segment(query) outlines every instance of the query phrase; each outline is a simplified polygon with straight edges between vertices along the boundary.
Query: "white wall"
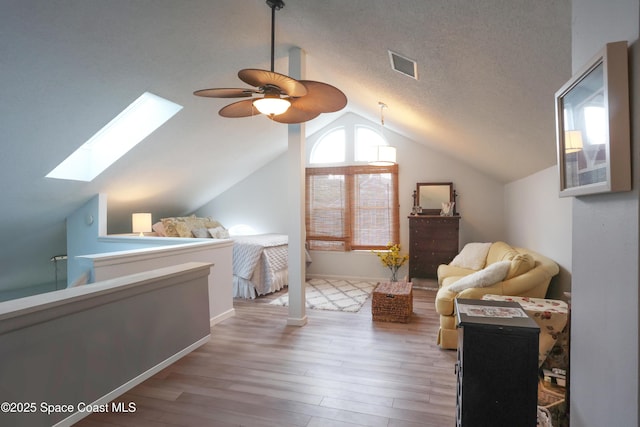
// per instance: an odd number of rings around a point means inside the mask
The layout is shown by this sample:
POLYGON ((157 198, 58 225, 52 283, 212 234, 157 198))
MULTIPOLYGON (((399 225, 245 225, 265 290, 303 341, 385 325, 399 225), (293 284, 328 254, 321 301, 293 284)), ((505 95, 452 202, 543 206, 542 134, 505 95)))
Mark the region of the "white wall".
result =
POLYGON ((640 122, 640 50, 638 38, 640 22, 640 2, 636 0, 620 0, 604 2, 600 0, 572 0, 572 65, 575 72, 607 42, 628 40, 631 47, 630 62, 632 117, 632 144, 633 192, 587 196, 573 199, 572 327, 571 370, 571 425, 580 427, 619 426, 637 426, 639 422, 638 410, 639 388, 638 366, 639 362, 638 320, 639 302, 639 193, 638 188, 640 163, 638 133, 640 122))
MULTIPOLYGON (((524 178, 506 185, 504 193, 507 242, 513 245, 527 248, 540 253, 554 260, 560 267, 560 274, 553 278, 548 293, 549 298, 566 299, 562 293, 571 290, 572 232, 572 207, 571 198, 558 198, 559 182, 557 167, 553 166, 524 178)), ((548 143, 555 144, 554 140, 548 143)))
POLYGON ((287 158, 285 153, 200 208, 194 213, 199 216, 212 216, 219 221, 227 228, 239 225, 249 225, 258 233, 287 233, 288 206, 288 192, 287 181, 288 167, 287 158))
MULTIPOLYGON (((638 135, 632 134, 633 148, 634 190, 630 192, 563 199, 557 198, 558 186, 557 166, 552 167, 505 186, 505 207, 508 240, 515 244, 525 246, 549 256, 561 265, 561 274, 552 282, 551 295, 556 297, 570 285, 572 294, 570 413, 571 426, 594 427, 606 425, 625 426, 638 426, 639 388, 638 374, 639 248, 639 199, 637 186, 640 176, 639 171, 638 135)), ((632 111, 640 111, 640 82, 638 76, 640 53, 638 38, 640 11, 638 0, 617 0, 609 3, 596 0, 573 0, 572 67, 574 71, 582 66, 607 42, 625 40, 630 42, 630 63, 632 111)), ((637 113, 632 118, 632 129, 637 129, 640 124, 637 113)))
MULTIPOLYGON (((391 145, 397 147, 397 159, 399 166, 399 185, 401 244, 404 253, 408 248, 408 218, 413 202, 412 195, 417 182, 452 182, 459 195, 457 209, 461 216, 460 245, 474 241, 492 241, 505 239, 503 193, 503 184, 475 170, 467 164, 460 162, 385 128, 385 136, 391 145)), ((227 227, 242 223, 250 225, 260 232, 278 232, 287 233, 287 162, 285 153, 240 183, 211 201, 195 212, 199 215, 212 215, 227 227)), ((377 257, 368 251, 361 252, 339 253, 312 251, 313 262, 307 270, 308 275, 368 278, 377 279, 389 277, 388 270, 381 266, 377 257)), ((306 146, 309 151, 315 141, 331 127, 341 125, 363 124, 376 128, 381 126, 354 114, 349 113, 342 116, 325 128, 307 138, 306 146)), ((407 274, 406 266, 399 271, 401 277, 407 274)))

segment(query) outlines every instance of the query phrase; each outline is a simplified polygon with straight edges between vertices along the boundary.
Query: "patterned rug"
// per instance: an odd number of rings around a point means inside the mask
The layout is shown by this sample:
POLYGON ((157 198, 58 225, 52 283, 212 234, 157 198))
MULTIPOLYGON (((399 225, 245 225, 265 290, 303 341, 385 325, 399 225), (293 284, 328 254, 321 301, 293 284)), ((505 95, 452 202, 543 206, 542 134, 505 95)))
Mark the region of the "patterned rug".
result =
MULTIPOLYGON (((316 278, 306 281, 306 308, 313 309, 328 310, 350 312, 358 312, 371 294, 377 283, 357 280, 345 280, 316 278)), ((284 306, 288 306, 288 293, 274 300, 269 304, 284 306)))

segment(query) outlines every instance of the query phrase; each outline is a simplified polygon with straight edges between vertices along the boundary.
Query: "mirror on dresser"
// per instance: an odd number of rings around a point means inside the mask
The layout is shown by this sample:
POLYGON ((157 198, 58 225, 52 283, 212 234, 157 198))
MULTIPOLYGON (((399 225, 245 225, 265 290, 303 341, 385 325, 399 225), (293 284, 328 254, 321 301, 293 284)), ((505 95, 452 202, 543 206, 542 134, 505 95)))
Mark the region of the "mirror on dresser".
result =
MULTIPOLYGON (((422 183, 417 183, 416 190, 416 205, 422 208, 419 214, 428 215, 439 215, 442 210, 442 203, 454 203, 455 201, 453 186, 453 182, 434 182, 428 183, 424 182, 422 183)), ((455 214, 455 203, 453 206, 453 214, 455 214)))

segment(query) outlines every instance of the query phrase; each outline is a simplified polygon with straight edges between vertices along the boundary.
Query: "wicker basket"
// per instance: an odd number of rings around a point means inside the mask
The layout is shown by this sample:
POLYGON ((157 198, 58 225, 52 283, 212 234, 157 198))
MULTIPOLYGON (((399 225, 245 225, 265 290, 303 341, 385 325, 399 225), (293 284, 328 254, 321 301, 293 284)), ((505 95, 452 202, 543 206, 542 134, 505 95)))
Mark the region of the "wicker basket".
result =
POLYGON ((406 323, 410 322, 413 309, 413 304, 412 283, 408 282, 388 282, 386 283, 379 283, 373 292, 372 303, 372 316, 374 321, 380 321, 406 323))
POLYGON ((569 425, 566 409, 565 395, 566 389, 550 384, 540 379, 538 389, 538 407, 542 409, 548 413, 551 424, 554 427, 561 427, 569 425))

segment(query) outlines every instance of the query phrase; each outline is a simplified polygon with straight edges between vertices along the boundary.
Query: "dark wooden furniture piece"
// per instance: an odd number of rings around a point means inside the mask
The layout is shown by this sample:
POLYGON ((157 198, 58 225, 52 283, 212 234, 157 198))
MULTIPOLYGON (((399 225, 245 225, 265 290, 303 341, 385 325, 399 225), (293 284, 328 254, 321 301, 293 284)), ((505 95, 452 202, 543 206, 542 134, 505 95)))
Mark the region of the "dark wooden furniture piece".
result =
POLYGON ((538 350, 539 326, 523 311, 518 303, 509 302, 462 299, 457 299, 455 303, 459 329, 458 360, 456 366, 457 376, 456 427, 537 427, 538 350), (501 317, 505 311, 515 309, 522 310, 523 317, 501 317), (480 309, 487 317, 475 315, 471 311, 480 309))
POLYGON ((460 216, 413 215, 409 217, 409 282, 413 278, 437 278, 437 269, 440 264, 449 264, 457 254, 459 247, 459 226, 460 216))

